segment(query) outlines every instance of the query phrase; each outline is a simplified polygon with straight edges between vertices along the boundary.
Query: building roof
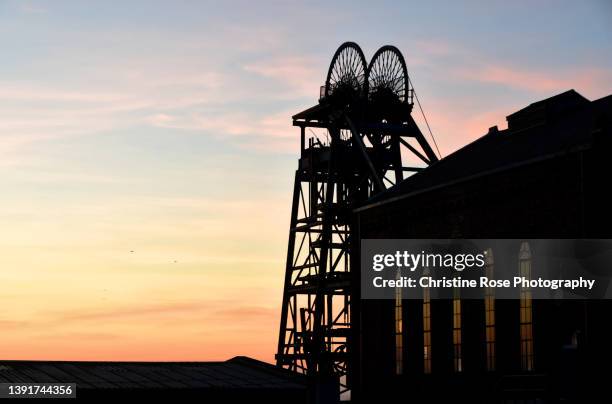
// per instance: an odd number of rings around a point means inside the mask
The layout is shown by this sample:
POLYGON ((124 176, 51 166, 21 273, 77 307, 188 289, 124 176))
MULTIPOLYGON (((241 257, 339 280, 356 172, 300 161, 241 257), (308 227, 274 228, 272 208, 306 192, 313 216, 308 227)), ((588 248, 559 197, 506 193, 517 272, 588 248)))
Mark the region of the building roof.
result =
POLYGON ((571 90, 532 104, 508 116, 508 128, 503 130, 493 127, 483 136, 421 171, 409 177, 395 187, 389 189, 373 197, 355 211, 360 211, 412 195, 491 173, 538 161, 562 154, 578 150, 592 142, 594 132, 602 123, 604 119, 608 122, 612 121, 612 95, 591 102, 575 91, 571 90))
POLYGON ((263 389, 306 390, 307 386, 304 377, 269 364, 245 357, 236 357, 224 362, 83 362, 61 361, 0 361, 0 383, 76 383, 79 389, 103 390, 108 389, 187 389, 244 390, 263 389))

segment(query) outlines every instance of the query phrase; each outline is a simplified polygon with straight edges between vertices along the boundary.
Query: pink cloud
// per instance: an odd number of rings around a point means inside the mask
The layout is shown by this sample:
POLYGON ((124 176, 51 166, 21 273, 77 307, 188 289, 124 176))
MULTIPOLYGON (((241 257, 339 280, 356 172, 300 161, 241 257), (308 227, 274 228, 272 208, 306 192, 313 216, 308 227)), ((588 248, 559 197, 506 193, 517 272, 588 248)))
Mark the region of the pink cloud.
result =
POLYGON ((257 74, 264 77, 273 79, 277 81, 278 85, 286 88, 284 96, 292 98, 309 97, 315 100, 318 95, 318 90, 325 80, 324 73, 325 67, 320 63, 312 58, 306 57, 286 56, 248 64, 243 67, 245 71, 257 74))
POLYGON ((503 85, 508 87, 553 94, 573 88, 588 95, 602 96, 610 90, 609 85, 612 80, 612 74, 607 70, 596 68, 580 68, 569 70, 544 72, 511 67, 504 65, 492 64, 480 68, 460 69, 455 74, 460 78, 487 83, 503 85))
POLYGON ((194 132, 202 131, 209 135, 222 138, 233 137, 240 137, 239 146, 262 151, 297 152, 299 145, 299 131, 292 126, 291 116, 300 108, 292 110, 286 110, 263 115, 251 112, 230 110, 214 113, 204 111, 187 114, 160 113, 152 115, 146 118, 147 123, 156 127, 179 129, 194 132))
MULTIPOLYGON (((425 113, 443 157, 455 151, 485 134, 489 128, 496 125, 500 128, 506 128, 505 118, 507 115, 520 107, 511 105, 499 105, 488 107, 452 103, 445 100, 433 99, 427 103, 425 113)), ((433 143, 422 118, 418 112, 413 115, 425 137, 433 148, 433 143)))
POLYGON ((448 41, 440 39, 421 39, 415 41, 415 46, 418 53, 426 53, 430 55, 437 56, 444 56, 452 53, 457 50, 457 45, 453 44, 448 41))

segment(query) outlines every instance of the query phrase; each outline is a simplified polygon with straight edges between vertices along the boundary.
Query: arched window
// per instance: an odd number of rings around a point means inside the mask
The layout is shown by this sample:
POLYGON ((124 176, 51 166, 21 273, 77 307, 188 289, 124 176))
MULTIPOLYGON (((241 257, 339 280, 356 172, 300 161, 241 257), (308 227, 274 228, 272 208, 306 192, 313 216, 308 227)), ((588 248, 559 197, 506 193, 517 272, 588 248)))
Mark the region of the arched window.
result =
MULTIPOLYGON (((488 371, 494 371, 496 367, 496 342, 495 319, 495 297, 494 288, 488 286, 485 290, 485 332, 486 354, 486 367, 488 371)), ((492 249, 490 248, 485 251, 485 271, 487 279, 494 279, 494 258, 492 249)))
MULTIPOLYGON (((396 287, 395 294, 395 308, 394 312, 395 318, 394 322, 395 346, 395 352, 396 374, 400 376, 403 372, 403 317, 402 294, 402 287, 396 287)), ((397 280, 401 279, 401 274, 399 270, 397 272, 397 280)))
MULTIPOLYGON (((422 288, 423 296, 423 339, 424 343, 423 350, 424 354, 423 359, 424 359, 423 368, 425 374, 430 374, 432 370, 431 350, 432 346, 431 339, 431 303, 430 292, 429 288, 422 288)), ((423 274, 425 276, 429 275, 429 270, 425 267, 423 274)))
MULTIPOLYGON (((520 296, 520 338, 521 366, 524 371, 532 371, 534 366, 532 308, 532 298, 530 289, 521 287, 520 296)), ((532 256, 530 247, 528 242, 522 242, 520 247, 519 256, 519 276, 523 277, 526 279, 531 279, 531 268, 532 256)))
POLYGON ((453 348, 454 368, 455 372, 462 372, 462 345, 461 302, 459 291, 458 289, 454 289, 453 308, 453 348))

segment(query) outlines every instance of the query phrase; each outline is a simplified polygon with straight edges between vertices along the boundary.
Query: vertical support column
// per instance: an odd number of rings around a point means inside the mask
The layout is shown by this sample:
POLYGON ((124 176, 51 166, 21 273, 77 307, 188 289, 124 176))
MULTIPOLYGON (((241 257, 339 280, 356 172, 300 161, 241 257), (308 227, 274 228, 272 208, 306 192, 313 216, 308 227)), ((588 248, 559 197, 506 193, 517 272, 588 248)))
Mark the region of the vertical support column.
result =
MULTIPOLYGON (((297 219, 300 200, 301 188, 301 183, 300 172, 298 169, 295 174, 292 207, 291 214, 289 235, 286 264, 283 296, 279 337, 277 353, 280 355, 286 352, 286 343, 295 343, 295 335, 297 320, 297 308, 294 300, 294 305, 293 310, 289 310, 292 298, 295 300, 295 296, 290 293, 291 280, 293 271, 293 265, 296 233, 295 229, 297 225, 297 219), (291 321, 293 329, 287 330, 287 318, 290 314, 292 318, 291 321), (294 334, 287 338, 287 332, 294 334)), ((280 366, 284 365, 281 357, 277 357, 277 364, 280 366)))

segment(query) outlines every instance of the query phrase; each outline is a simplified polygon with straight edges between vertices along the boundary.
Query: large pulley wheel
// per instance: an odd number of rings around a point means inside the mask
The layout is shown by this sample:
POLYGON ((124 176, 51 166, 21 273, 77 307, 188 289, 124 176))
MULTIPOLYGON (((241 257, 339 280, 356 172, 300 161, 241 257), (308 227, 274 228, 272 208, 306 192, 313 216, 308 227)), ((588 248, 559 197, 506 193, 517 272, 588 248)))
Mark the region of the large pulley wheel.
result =
POLYGON ((405 61, 399 50, 393 46, 384 46, 379 49, 372 58, 367 70, 367 76, 366 87, 367 95, 370 101, 382 107, 402 103, 412 104, 412 94, 405 61))
POLYGON ((331 97, 348 101, 358 98, 363 94, 366 78, 367 63, 364 55, 360 47, 355 42, 346 42, 339 47, 334 55, 329 68, 325 85, 324 97, 331 97))

